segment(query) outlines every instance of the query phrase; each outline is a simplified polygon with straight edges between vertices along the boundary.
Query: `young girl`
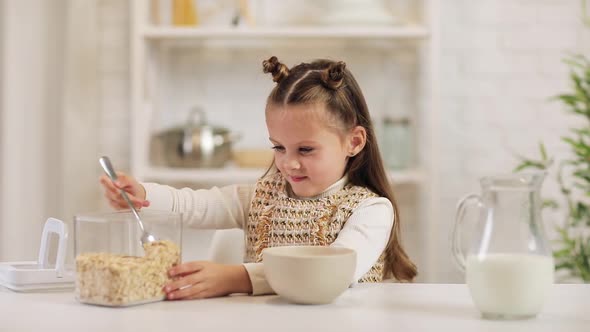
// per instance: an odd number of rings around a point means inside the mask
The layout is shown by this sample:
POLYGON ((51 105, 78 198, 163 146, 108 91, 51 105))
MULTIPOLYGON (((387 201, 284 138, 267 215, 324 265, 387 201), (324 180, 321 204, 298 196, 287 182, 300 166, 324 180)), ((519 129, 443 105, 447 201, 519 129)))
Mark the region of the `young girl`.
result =
POLYGON ((393 194, 384 169, 367 106, 358 84, 343 62, 317 60, 311 63, 302 63, 290 69, 273 57, 262 62, 264 73, 271 73, 276 84, 268 98, 265 113, 269 138, 274 150, 274 166, 254 185, 236 185, 206 190, 177 189, 152 183, 138 183, 134 178, 121 174, 115 184, 104 175, 100 181, 106 189, 106 196, 114 208, 123 209, 127 207, 119 192, 119 188, 125 189, 136 207, 182 212, 188 225, 193 227, 222 229, 238 227, 244 229, 246 242, 244 265, 225 265, 204 261, 187 262, 172 268, 168 273, 175 279, 164 287, 168 299, 186 299, 216 297, 234 293, 265 294, 273 293, 265 278, 262 263, 262 250, 268 247, 290 245, 340 246, 354 249, 357 254, 355 280, 359 282, 376 282, 392 277, 400 281, 412 281, 418 272, 400 245, 400 222, 393 194))

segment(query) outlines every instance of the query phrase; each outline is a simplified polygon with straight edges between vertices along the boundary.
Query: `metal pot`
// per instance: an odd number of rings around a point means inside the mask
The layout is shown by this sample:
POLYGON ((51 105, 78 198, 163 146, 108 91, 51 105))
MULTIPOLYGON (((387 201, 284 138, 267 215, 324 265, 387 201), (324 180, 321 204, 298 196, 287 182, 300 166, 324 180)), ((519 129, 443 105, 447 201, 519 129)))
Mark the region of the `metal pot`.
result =
POLYGON ((202 168, 213 167, 223 167, 225 163, 231 159, 232 151, 232 143, 239 139, 240 135, 232 132, 227 128, 211 126, 207 122, 204 112, 200 108, 195 108, 190 113, 185 126, 170 129, 153 136, 161 148, 166 166, 191 168, 198 167, 202 168))

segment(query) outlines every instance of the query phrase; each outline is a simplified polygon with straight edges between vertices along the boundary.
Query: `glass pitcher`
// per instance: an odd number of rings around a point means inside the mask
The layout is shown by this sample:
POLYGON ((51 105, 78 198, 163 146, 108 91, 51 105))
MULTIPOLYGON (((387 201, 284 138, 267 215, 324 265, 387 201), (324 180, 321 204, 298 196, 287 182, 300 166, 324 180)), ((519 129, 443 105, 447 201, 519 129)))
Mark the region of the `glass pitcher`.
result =
POLYGON ((535 317, 541 309, 550 286, 553 282, 554 264, 551 249, 542 226, 540 189, 545 176, 545 172, 535 172, 486 177, 481 179, 482 195, 472 194, 462 199, 458 205, 452 236, 452 253, 461 270, 465 273, 466 280, 473 302, 485 319, 515 319, 535 317), (463 253, 461 243, 461 231, 467 206, 472 204, 477 206, 479 213, 478 224, 467 253, 463 253))

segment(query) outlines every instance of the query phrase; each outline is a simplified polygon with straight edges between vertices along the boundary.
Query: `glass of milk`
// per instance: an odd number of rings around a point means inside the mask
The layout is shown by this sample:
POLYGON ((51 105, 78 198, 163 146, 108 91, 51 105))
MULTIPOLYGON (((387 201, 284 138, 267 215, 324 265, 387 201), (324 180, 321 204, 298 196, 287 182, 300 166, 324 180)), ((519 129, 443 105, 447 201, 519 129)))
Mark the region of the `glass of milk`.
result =
POLYGON ((534 172, 485 177, 481 179, 482 194, 469 194, 459 202, 452 237, 452 249, 454 258, 460 268, 465 274, 468 287, 474 303, 485 319, 521 319, 534 317, 541 311, 545 298, 553 283, 554 267, 551 248, 544 231, 541 216, 541 201, 539 193, 545 174, 544 172, 534 172), (465 217, 470 205, 478 214, 477 223, 473 229, 470 244, 465 254, 461 242, 465 217))

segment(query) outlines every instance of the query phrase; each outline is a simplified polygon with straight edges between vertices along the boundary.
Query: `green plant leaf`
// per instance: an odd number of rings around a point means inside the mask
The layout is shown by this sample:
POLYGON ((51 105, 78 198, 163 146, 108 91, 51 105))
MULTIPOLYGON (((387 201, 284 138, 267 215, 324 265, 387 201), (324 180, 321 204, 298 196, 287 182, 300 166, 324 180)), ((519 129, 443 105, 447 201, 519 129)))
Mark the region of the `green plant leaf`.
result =
POLYGON ((570 250, 566 249, 560 249, 562 250, 554 251, 553 253, 553 257, 556 258, 562 258, 570 256, 571 254, 570 250))
POLYGON ((550 199, 545 199, 542 204, 542 208, 558 209, 559 207, 559 203, 558 205, 557 201, 550 199))
POLYGON ((563 62, 567 64, 569 67, 574 69, 576 68, 580 69, 585 70, 590 67, 590 65, 584 55, 580 54, 570 54, 569 56, 564 59, 563 58, 563 62))
POLYGON ((586 252, 586 248, 583 239, 580 239, 579 245, 580 249, 579 254, 577 257, 576 264, 579 270, 581 276, 584 281, 590 281, 590 263, 588 259, 588 256, 586 252))
POLYGON ((562 140, 569 144, 574 150, 574 151, 578 156, 585 157, 590 155, 590 146, 589 146, 583 141, 578 141, 573 139, 569 137, 564 137, 562 140))
POLYGON ((584 115, 585 113, 583 110, 579 109, 579 101, 577 97, 573 95, 561 95, 556 98, 560 100, 566 105, 569 106, 569 111, 579 114, 584 115))
POLYGON ((533 169, 544 170, 547 168, 546 166, 543 162, 530 160, 525 160, 513 170, 517 172, 527 169, 533 169))
POLYGON ((574 177, 575 176, 586 181, 586 182, 590 183, 590 170, 578 170, 573 173, 574 177))
POLYGON ((570 271, 574 269, 574 264, 573 264, 569 262, 563 262, 555 265, 555 269, 558 270, 564 269, 570 271))
POLYGON ((547 156, 545 145, 541 142, 539 144, 539 148, 541 156, 543 161, 546 161, 548 159, 547 156))
POLYGON ((575 248, 576 242, 572 239, 570 239, 569 234, 568 234, 566 229, 564 228, 558 228, 557 230, 561 237, 561 240, 563 245, 571 250, 575 248))
POLYGON ((589 136, 590 138, 590 128, 573 128, 572 131, 577 134, 581 136, 589 136))

